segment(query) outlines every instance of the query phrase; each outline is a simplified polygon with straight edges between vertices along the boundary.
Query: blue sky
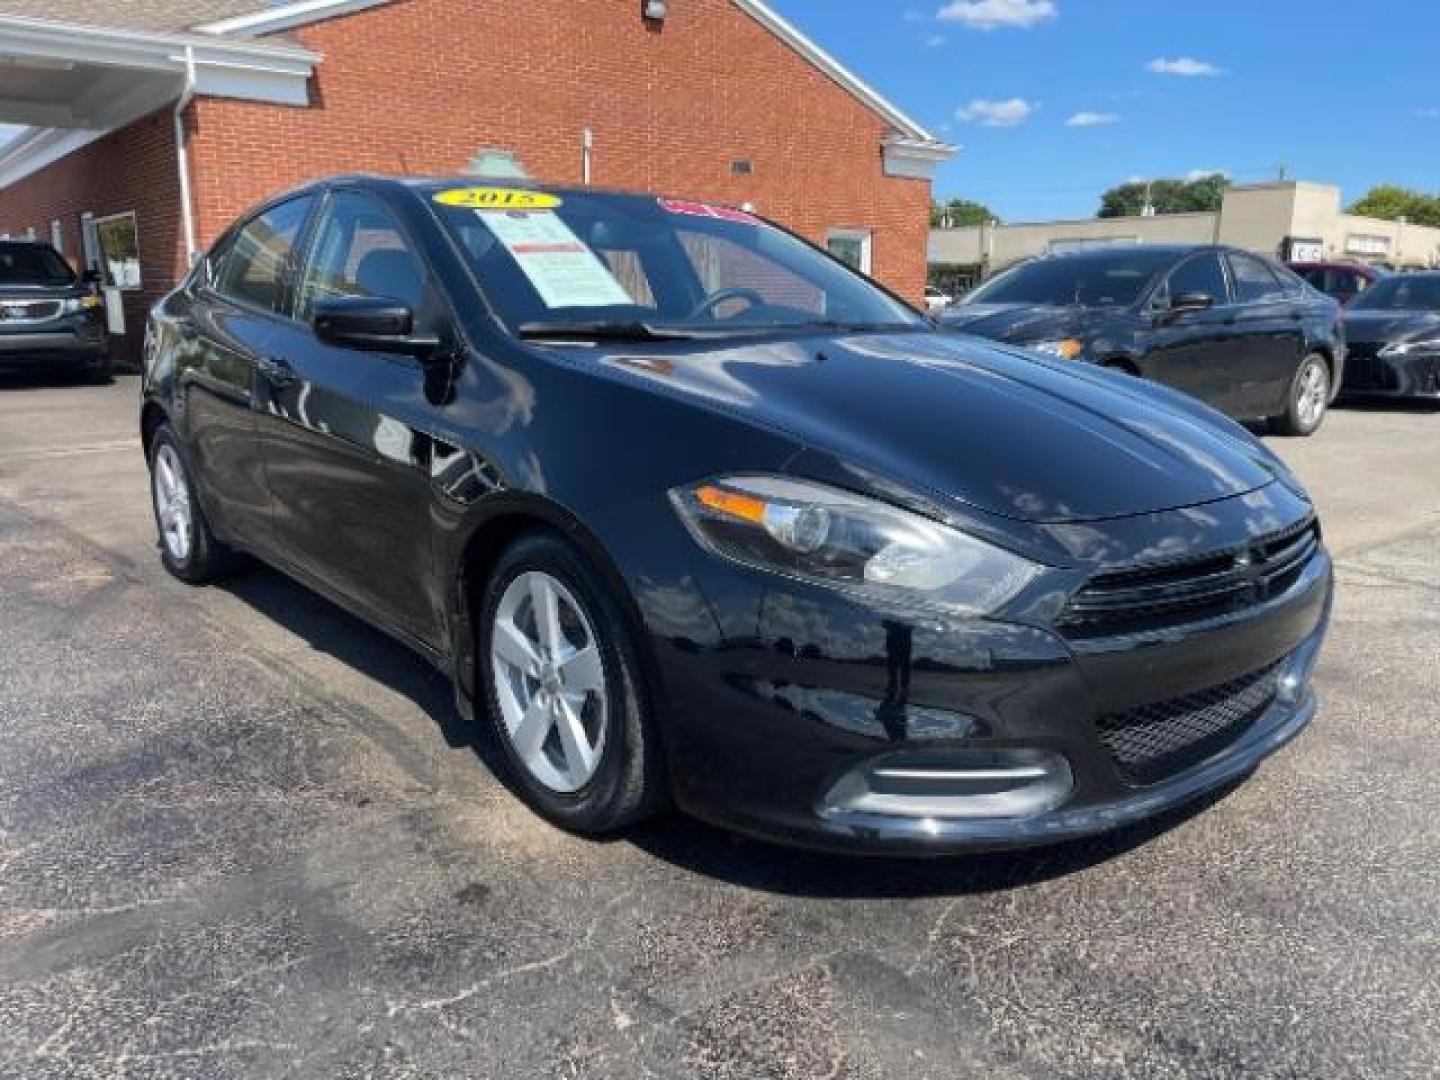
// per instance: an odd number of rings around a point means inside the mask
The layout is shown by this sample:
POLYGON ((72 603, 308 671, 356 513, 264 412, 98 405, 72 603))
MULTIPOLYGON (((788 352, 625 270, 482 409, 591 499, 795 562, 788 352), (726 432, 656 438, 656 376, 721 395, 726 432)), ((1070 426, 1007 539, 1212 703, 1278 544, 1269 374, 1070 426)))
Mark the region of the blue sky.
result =
POLYGON ((935 135, 964 148, 936 177, 935 194, 979 199, 1009 221, 1092 215, 1102 189, 1135 177, 1182 176, 1194 170, 1225 171, 1239 182, 1274 178, 1282 162, 1292 177, 1339 184, 1348 202, 1376 182, 1394 182, 1433 191, 1440 187, 1440 9, 1435 0, 1370 0, 1362 5, 1324 0, 928 0, 771 0, 772 6, 935 135))

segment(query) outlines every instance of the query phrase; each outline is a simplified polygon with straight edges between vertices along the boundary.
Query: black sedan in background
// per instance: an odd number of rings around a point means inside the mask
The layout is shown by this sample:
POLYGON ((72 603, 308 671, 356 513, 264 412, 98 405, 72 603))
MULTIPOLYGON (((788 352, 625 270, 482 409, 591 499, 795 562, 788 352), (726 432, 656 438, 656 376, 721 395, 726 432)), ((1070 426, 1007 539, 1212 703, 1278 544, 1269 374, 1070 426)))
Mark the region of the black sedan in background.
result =
POLYGON ((151 316, 140 419, 164 566, 188 583, 213 579, 237 550, 255 554, 411 645, 452 676, 459 706, 497 740, 515 789, 540 813, 577 832, 611 831, 675 801, 693 813, 746 831, 807 844, 920 851, 1038 843, 1104 830, 1154 814, 1243 775, 1302 728, 1317 709, 1309 679, 1330 611, 1331 569, 1313 506, 1287 467, 1243 429, 1192 399, 1152 384, 938 331, 902 302, 788 231, 730 207, 586 189, 342 177, 282 195, 240 219, 151 316))
POLYGON ((942 326, 1012 344, 1027 346, 1065 360, 1087 362, 1151 379, 1185 391, 1237 419, 1268 419, 1279 432, 1306 436, 1317 429, 1338 389, 1345 354, 1338 303, 1311 288, 1284 267, 1253 254, 1221 246, 1126 246, 1098 248, 1035 259, 997 276, 939 315, 942 326))
POLYGON ((1421 272, 1385 277, 1355 299, 1347 310, 1344 327, 1349 351, 1342 389, 1346 395, 1398 397, 1440 402, 1440 272, 1421 272))
POLYGON ((91 282, 76 275, 58 252, 48 244, 31 241, 0 241, 0 367, 46 368, 80 372, 105 382, 110 378, 111 364, 102 303, 91 282))

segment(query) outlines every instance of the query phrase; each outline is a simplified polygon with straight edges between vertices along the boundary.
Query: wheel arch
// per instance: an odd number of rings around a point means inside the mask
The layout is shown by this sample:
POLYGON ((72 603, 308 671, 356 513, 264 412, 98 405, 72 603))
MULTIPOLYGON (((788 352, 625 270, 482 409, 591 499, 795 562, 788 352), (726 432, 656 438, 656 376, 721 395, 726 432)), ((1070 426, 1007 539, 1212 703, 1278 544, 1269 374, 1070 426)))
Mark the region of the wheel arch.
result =
POLYGON ((1115 353, 1103 357, 1099 362, 1100 367, 1124 372, 1137 377, 1144 377, 1135 357, 1129 354, 1121 353, 1115 353))
POLYGON ((152 398, 146 400, 142 407, 140 417, 140 433, 142 445, 142 450, 148 463, 155 433, 164 424, 169 423, 169 417, 164 407, 152 398))
POLYGON ((649 693, 654 694, 658 673, 646 638, 644 617, 624 576, 596 535, 566 507, 538 495, 515 493, 492 506, 462 529, 447 571, 450 634, 452 639, 453 676, 458 694, 472 707, 475 699, 477 617, 481 596, 502 553, 518 538, 530 532, 547 531, 576 547, 598 574, 628 619, 649 693))

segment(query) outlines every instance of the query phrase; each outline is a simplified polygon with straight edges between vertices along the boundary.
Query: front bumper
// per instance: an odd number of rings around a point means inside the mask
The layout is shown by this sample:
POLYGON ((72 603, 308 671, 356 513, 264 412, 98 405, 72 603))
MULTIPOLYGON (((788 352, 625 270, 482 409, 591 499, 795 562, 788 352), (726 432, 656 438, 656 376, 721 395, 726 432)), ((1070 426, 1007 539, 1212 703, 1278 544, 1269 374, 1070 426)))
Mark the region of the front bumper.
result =
MULTIPOLYGON (((1326 632, 1333 588, 1330 559, 1322 548, 1285 592, 1232 615, 1126 638, 1076 643, 1034 626, 981 620, 928 620, 879 614, 832 592, 791 585, 767 587, 752 619, 744 614, 738 574, 692 598, 693 610, 719 613, 726 640, 654 639, 665 692, 662 708, 676 799, 686 811, 727 828, 799 846, 860 852, 922 854, 1024 847, 1099 833, 1134 823, 1190 801, 1245 775, 1304 728, 1318 707, 1307 680, 1326 632), (1191 696, 1260 670, 1274 670, 1286 687, 1202 756, 1160 777, 1140 780, 1125 768, 1099 734, 1104 717, 1191 696), (1036 781, 1043 790, 1030 800, 1001 790, 1017 811, 988 817, 949 813, 943 799, 905 803, 871 799, 861 778, 896 760, 965 773, 966 754, 1001 763, 996 769, 1059 760, 1063 776, 1036 781)), ((666 599, 671 616, 685 608, 671 592, 666 599)))
POLYGON ((1396 356, 1380 356, 1373 345, 1352 345, 1345 369, 1340 396, 1347 398, 1398 398, 1422 400, 1440 400, 1440 351, 1419 352, 1396 356))
POLYGON ((108 356, 108 344, 103 327, 93 324, 83 324, 73 327, 40 330, 8 331, 0 330, 0 365, 43 364, 57 361, 69 363, 92 364, 103 362, 108 356))

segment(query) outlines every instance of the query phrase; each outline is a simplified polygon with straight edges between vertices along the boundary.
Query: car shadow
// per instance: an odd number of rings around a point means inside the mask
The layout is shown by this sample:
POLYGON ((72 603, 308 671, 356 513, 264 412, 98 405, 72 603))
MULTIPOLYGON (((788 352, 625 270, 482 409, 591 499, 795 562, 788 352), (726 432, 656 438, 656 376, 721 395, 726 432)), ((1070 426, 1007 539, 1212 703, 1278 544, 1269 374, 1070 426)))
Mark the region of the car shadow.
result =
POLYGON ((1338 398, 1331 407, 1348 411, 1374 413, 1380 412, 1424 414, 1440 411, 1440 401, 1410 398, 1390 398, 1357 396, 1338 398))
POLYGON ((0 368, 0 393, 16 391, 30 391, 72 387, 81 388, 97 388, 107 386, 118 379, 128 377, 129 373, 117 370, 110 378, 101 379, 93 374, 61 367, 57 368, 0 368))
MULTIPOLYGON (((779 895, 819 898, 889 898, 975 894, 1007 890, 1077 873, 1122 855, 1170 831, 1227 797, 1242 781, 1237 781, 1193 802, 1141 823, 1093 838, 1007 852, 986 852, 938 857, 894 857, 827 853, 789 847, 732 833, 677 812, 592 843, 599 845, 630 844, 661 860, 701 876, 779 895)), ((519 797, 505 772, 501 750, 484 722, 467 722, 456 709, 449 677, 410 649, 276 570, 260 565, 217 586, 306 641, 312 648, 375 680, 407 699, 431 719, 450 748, 470 749, 511 794, 519 797)))

